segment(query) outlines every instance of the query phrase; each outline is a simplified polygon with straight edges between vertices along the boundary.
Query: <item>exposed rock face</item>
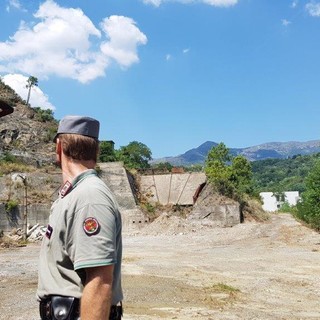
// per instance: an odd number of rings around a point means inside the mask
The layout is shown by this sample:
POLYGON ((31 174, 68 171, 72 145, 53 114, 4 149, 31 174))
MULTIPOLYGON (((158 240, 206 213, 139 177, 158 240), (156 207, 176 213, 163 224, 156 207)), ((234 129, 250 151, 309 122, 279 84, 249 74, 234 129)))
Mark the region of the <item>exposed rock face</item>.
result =
POLYGON ((207 184, 202 191, 188 218, 188 219, 193 220, 208 220, 212 222, 215 226, 226 227, 230 227, 240 223, 240 210, 239 203, 231 199, 222 196, 214 192, 210 184, 207 184))
POLYGON ((43 122, 37 119, 35 110, 25 104, 25 102, 9 87, 4 84, 0 81, 0 99, 4 100, 11 105, 14 109, 13 113, 4 117, 0 118, 0 156, 2 156, 6 151, 27 163, 34 165, 38 165, 42 163, 52 163, 54 159, 54 145, 51 141, 51 132, 53 132, 57 126, 56 121, 43 122))

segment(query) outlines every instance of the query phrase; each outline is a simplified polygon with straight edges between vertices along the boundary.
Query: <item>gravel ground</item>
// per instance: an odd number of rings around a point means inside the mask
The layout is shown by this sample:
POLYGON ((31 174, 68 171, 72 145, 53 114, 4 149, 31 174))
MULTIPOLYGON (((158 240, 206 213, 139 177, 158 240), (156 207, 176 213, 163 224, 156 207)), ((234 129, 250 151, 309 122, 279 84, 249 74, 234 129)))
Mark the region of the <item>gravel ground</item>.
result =
MULTIPOLYGON (((140 232, 124 236, 123 284, 125 296, 124 306, 125 310, 124 319, 131 320, 181 319, 233 320, 256 319, 277 320, 320 319, 320 235, 297 222, 288 214, 273 215, 269 222, 261 223, 250 222, 238 225, 232 228, 214 228, 207 225, 193 223, 174 217, 162 216, 140 232)), ((38 307, 35 296, 37 281, 37 263, 40 244, 31 244, 26 247, 6 249, 0 249, 0 319, 29 320, 38 319, 38 307)))

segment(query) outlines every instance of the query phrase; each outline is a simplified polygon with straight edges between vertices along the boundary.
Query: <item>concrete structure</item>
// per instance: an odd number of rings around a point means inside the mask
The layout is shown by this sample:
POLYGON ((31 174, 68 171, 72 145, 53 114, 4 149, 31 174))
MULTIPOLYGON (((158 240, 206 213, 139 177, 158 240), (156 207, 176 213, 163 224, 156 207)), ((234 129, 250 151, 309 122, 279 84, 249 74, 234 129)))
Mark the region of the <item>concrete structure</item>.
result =
POLYGON ((280 209, 280 208, 284 203, 288 203, 290 206, 294 206, 298 203, 300 199, 299 192, 297 191, 288 191, 280 194, 276 194, 272 192, 262 192, 261 191, 260 196, 263 202, 263 206, 262 206, 264 210, 270 212, 274 212, 280 209))
POLYGON ((150 203, 158 203, 162 205, 174 204, 183 205, 193 205, 193 198, 198 188, 202 184, 206 181, 206 177, 204 173, 185 173, 179 174, 169 173, 171 174, 155 175, 142 175, 140 179, 140 190, 143 196, 147 198, 150 203))
MULTIPOLYGON (((139 191, 147 198, 150 203, 159 203, 163 205, 171 204, 176 205, 194 205, 194 196, 198 194, 201 188, 205 184, 206 178, 205 173, 172 173, 170 174, 140 176, 140 186, 139 191)), ((149 223, 148 217, 143 213, 138 205, 135 197, 136 191, 136 187, 132 176, 128 173, 120 162, 112 163, 100 163, 99 166, 101 170, 99 174, 112 191, 118 201, 123 221, 123 231, 128 232, 136 230, 144 226, 149 223)), ((192 213, 191 218, 200 220, 204 219, 208 219, 220 226, 231 226, 240 222, 239 209, 239 205, 234 203, 219 202, 215 198, 208 202, 204 202, 200 198, 209 199, 210 190, 205 189, 206 192, 200 194, 199 200, 192 213)), ((5 205, 0 203, 0 230, 8 232, 15 228, 19 228, 24 229, 25 223, 24 217, 25 209, 23 205, 17 207, 9 213, 5 211, 5 205)), ((43 226, 47 226, 51 203, 46 204, 29 204, 27 208, 27 223, 31 225, 39 224, 43 226)), ((52 177, 49 179, 45 176, 39 180, 37 185, 44 187, 47 179, 53 182, 52 177)), ((53 185, 60 185, 60 174, 53 177, 59 181, 53 185)), ((17 175, 13 180, 21 184, 17 175)), ((21 200, 23 197, 23 188, 20 188, 21 194, 21 200)))
POLYGON ((102 180, 107 184, 114 194, 118 202, 122 216, 123 224, 123 229, 125 232, 139 228, 150 222, 148 219, 138 206, 134 195, 135 195, 134 189, 135 189, 132 177, 128 174, 124 167, 122 162, 110 162, 108 163, 99 163, 99 166, 102 171, 101 176, 102 180))
POLYGON ((211 225, 218 227, 231 227, 240 223, 241 219, 240 208, 239 203, 231 199, 218 194, 213 188, 211 184, 206 184, 202 190, 197 201, 194 206, 188 218, 190 220, 196 220, 205 221, 211 225))
POLYGON ((231 227, 236 225, 240 223, 240 214, 239 203, 235 204, 215 204, 208 206, 195 206, 188 218, 190 220, 202 220, 206 219, 212 222, 213 225, 217 227, 231 227))
MULTIPOLYGON (((101 170, 101 177, 113 192, 118 202, 122 216, 123 222, 123 231, 125 232, 137 229, 149 222, 148 218, 143 213, 138 206, 134 197, 133 186, 131 177, 124 168, 122 163, 118 162, 116 163, 103 163, 99 164, 101 170)), ((8 214, 5 210, 5 204, 0 204, 0 230, 7 232, 11 231, 14 228, 24 228, 24 219, 25 207, 21 205, 17 207, 8 214)), ((51 204, 29 204, 27 208, 27 223, 31 225, 39 224, 46 226, 48 222, 48 218, 50 211, 51 204)))

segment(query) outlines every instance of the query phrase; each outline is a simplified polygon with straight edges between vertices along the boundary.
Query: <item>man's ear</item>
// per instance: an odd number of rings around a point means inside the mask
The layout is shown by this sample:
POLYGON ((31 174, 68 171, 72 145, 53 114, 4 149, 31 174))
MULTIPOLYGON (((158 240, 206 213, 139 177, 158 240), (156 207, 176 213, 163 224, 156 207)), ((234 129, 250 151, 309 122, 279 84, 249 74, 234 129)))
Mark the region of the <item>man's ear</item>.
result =
POLYGON ((59 138, 57 138, 56 143, 56 154, 60 156, 61 156, 62 149, 61 142, 59 138))

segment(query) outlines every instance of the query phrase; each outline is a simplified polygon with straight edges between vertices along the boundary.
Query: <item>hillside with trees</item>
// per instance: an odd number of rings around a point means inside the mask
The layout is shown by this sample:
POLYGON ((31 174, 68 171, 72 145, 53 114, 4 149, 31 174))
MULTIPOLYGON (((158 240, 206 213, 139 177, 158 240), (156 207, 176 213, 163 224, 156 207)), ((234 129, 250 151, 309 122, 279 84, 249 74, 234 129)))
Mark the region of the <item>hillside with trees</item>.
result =
POLYGON ((320 158, 320 152, 312 155, 297 155, 287 159, 271 159, 256 161, 252 162, 252 168, 254 189, 258 193, 264 191, 276 192, 293 191, 297 191, 302 192, 306 190, 305 179, 320 158))

